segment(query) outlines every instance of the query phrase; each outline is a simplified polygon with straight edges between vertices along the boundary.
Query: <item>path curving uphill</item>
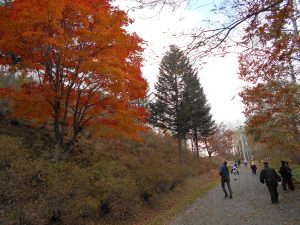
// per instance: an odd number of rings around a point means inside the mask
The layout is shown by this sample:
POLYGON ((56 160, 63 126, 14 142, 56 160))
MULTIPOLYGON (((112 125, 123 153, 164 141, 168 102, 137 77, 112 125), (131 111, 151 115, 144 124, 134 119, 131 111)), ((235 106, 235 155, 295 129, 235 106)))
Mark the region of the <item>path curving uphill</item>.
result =
POLYGON ((298 191, 284 193, 281 186, 278 187, 279 193, 279 199, 280 203, 275 205, 271 203, 270 196, 267 190, 267 187, 259 182, 259 169, 257 175, 252 175, 249 167, 247 168, 242 167, 240 170, 240 174, 235 181, 231 175, 231 185, 233 192, 233 199, 224 199, 224 195, 219 185, 204 195, 185 211, 184 211, 168 225, 238 225, 236 224, 245 225, 300 225, 300 192, 298 191))

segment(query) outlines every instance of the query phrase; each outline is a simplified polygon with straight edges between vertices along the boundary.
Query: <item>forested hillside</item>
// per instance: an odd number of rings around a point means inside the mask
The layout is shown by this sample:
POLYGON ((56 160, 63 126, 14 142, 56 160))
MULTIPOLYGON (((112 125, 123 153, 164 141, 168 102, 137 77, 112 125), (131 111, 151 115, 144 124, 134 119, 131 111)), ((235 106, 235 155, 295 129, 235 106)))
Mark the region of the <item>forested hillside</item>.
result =
MULTIPOLYGON (((162 200, 167 193, 182 188, 185 180, 189 177, 194 176, 204 179, 202 185, 214 180, 214 175, 204 178, 200 176, 214 168, 214 165, 204 159, 199 161, 186 151, 185 157, 185 165, 182 171, 179 170, 178 158, 174 141, 170 136, 157 136, 151 132, 145 133, 143 142, 137 142, 121 139, 109 140, 105 139, 93 140, 81 139, 67 160, 59 162, 53 161, 52 155, 55 148, 55 142, 46 130, 33 128, 23 124, 10 123, 2 118, 0 126, 0 143, 1 149, 0 156, 0 195, 1 223, 8 224, 92 224, 134 224, 151 218, 164 202, 162 200), (153 210, 153 215, 146 213, 153 210)), ((167 198, 175 198, 171 196, 167 198)))

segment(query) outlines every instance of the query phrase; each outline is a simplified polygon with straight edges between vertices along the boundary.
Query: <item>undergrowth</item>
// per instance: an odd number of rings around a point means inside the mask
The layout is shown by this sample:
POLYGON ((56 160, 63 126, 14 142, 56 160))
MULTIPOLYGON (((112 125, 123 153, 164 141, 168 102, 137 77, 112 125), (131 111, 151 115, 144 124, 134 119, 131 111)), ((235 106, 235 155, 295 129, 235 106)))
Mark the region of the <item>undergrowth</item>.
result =
MULTIPOLYGON (((171 197, 173 192, 183 187, 185 182, 192 177, 197 177, 214 168, 215 164, 206 159, 197 160, 186 149, 184 169, 180 170, 178 164, 176 144, 172 138, 167 136, 158 136, 151 132, 143 134, 143 142, 137 142, 126 140, 112 140, 104 139, 92 140, 82 139, 67 160, 57 162, 53 160, 54 145, 51 137, 43 130, 36 129, 20 124, 9 124, 1 123, 0 128, 0 209, 1 216, 0 224, 13 225, 39 225, 62 224, 71 225, 108 224, 133 224, 140 219, 139 213, 161 207, 164 203, 162 199, 167 196, 171 197)), ((208 185, 211 180, 207 180, 208 185)))

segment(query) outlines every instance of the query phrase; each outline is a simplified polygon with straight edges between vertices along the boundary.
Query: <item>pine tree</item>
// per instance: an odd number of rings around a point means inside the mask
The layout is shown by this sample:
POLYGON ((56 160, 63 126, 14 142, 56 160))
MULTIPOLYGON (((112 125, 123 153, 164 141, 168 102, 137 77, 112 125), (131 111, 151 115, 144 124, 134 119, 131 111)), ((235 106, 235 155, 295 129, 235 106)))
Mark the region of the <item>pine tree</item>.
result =
POLYGON ((185 86, 183 102, 184 104, 185 114, 189 117, 188 123, 189 131, 189 135, 195 144, 196 148, 197 156, 199 159, 199 143, 200 139, 205 139, 209 136, 213 134, 215 129, 215 123, 210 112, 210 107, 207 102, 206 96, 200 83, 197 72, 194 69, 190 68, 189 69, 184 77, 185 86))
POLYGON ((155 96, 155 102, 150 104, 150 109, 151 115, 149 119, 150 123, 157 127, 161 128, 166 129, 171 132, 172 136, 176 138, 178 142, 178 148, 180 164, 183 164, 182 142, 188 130, 185 123, 187 119, 183 109, 183 102, 184 82, 183 77, 188 67, 190 66, 188 60, 180 50, 175 46, 170 46, 170 50, 165 54, 160 64, 158 80, 155 86, 156 91, 155 96))
MULTIPOLYGON (((150 104, 150 109, 151 115, 149 120, 154 126, 169 130, 173 136, 178 140, 178 149, 180 162, 182 165, 183 156, 181 143, 188 135, 192 137, 198 145, 198 139, 201 137, 206 137, 212 134, 215 126, 210 113, 210 108, 207 103, 206 97, 198 79, 197 73, 189 61, 189 59, 175 46, 171 46, 169 51, 165 55, 161 61, 158 79, 157 83, 155 85, 156 92, 155 97, 155 102, 150 104)), ((197 146, 197 154, 199 157, 199 151, 197 146)))

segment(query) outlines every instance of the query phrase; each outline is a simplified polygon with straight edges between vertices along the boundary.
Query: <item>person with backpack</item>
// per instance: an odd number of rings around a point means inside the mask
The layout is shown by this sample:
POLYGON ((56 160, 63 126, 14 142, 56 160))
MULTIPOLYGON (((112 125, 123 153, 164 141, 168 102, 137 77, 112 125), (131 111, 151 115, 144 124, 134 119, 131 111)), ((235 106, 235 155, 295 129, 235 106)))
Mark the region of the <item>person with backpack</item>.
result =
POLYGON ((231 169, 231 174, 235 175, 234 176, 234 180, 238 180, 237 179, 238 174, 239 176, 238 165, 236 162, 233 166, 232 171, 231 169))
POLYGON ((238 163, 239 162, 235 161, 233 166, 236 167, 238 167, 238 163))
POLYGON ((277 189, 278 185, 278 181, 279 183, 281 180, 281 178, 273 168, 270 168, 268 162, 264 162, 264 169, 261 171, 260 176, 260 181, 262 184, 266 183, 267 187, 271 197, 271 200, 272 204, 277 204, 278 202, 278 197, 279 197, 277 189))
POLYGON ((221 164, 219 174, 221 178, 221 186, 226 198, 228 197, 228 195, 227 191, 225 187, 225 184, 227 184, 227 186, 229 193, 229 197, 231 200, 232 196, 232 192, 230 184, 230 178, 229 171, 227 166, 227 162, 225 160, 222 165, 221 164))

